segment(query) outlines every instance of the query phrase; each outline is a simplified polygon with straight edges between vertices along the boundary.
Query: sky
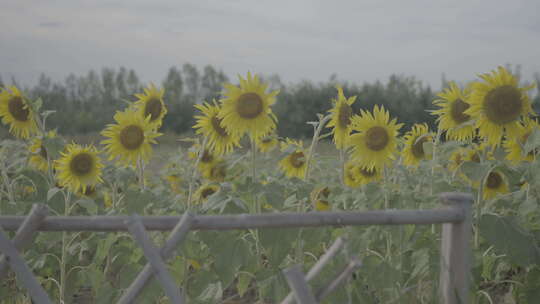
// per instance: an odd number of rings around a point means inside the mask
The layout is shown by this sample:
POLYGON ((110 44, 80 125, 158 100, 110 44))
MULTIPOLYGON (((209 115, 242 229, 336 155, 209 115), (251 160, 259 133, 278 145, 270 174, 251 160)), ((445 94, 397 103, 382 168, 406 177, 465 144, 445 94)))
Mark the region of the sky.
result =
POLYGON ((462 82, 475 79, 478 74, 492 71, 499 65, 521 65, 523 80, 532 80, 534 72, 540 72, 540 0, 445 1, 343 0, 274 0, 270 1, 244 0, 195 1, 169 0, 142 1, 66 0, 30 1, 0 0, 0 74, 5 81, 13 77, 26 85, 35 84, 40 74, 44 73, 61 82, 70 73, 85 74, 92 69, 128 67, 134 69, 143 81, 161 82, 171 66, 192 63, 201 68, 208 64, 223 70, 230 77, 249 71, 266 75, 277 74, 287 83, 303 80, 324 81, 336 73, 339 80, 360 83, 386 80, 392 74, 411 75, 435 88, 440 87, 442 73, 448 79, 462 82))

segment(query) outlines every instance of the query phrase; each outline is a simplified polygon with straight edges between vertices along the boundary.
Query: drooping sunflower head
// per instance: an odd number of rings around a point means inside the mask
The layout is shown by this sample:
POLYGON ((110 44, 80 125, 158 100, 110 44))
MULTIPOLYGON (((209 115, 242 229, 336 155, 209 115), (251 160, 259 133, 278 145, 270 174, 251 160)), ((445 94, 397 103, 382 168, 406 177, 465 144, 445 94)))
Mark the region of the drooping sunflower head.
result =
POLYGON ((272 151, 274 148, 278 146, 279 142, 277 135, 273 134, 269 134, 271 135, 266 135, 257 139, 256 144, 260 152, 264 153, 272 151))
POLYGON ((296 177, 300 179, 304 178, 307 167, 307 156, 301 141, 295 141, 288 138, 285 143, 282 143, 282 150, 289 152, 284 158, 280 160, 279 164, 280 168, 285 174, 288 178, 296 177))
POLYGON ((312 191, 310 195, 311 201, 316 211, 326 211, 330 210, 330 204, 328 199, 330 194, 330 189, 326 186, 322 186, 324 187, 317 187, 312 191))
POLYGON ((38 133, 38 129, 34 112, 23 95, 17 87, 12 86, 7 89, 0 89, 0 116, 4 124, 9 124, 9 131, 18 138, 26 139, 31 137, 31 135, 38 133))
POLYGON ((499 194, 508 193, 509 189, 508 184, 505 177, 501 172, 497 171, 491 171, 485 181, 483 189, 483 199, 487 200, 495 197, 499 194))
POLYGON ((114 116, 116 123, 108 125, 106 129, 100 133, 108 139, 102 141, 111 160, 116 158, 121 164, 135 166, 138 160, 147 161, 150 159, 152 152, 151 144, 156 144, 155 138, 161 135, 155 131, 154 127, 149 122, 149 116, 144 118, 136 112, 129 109, 122 112, 117 112, 114 116))
POLYGON ((431 154, 424 151, 424 143, 428 143, 433 141, 433 134, 429 130, 428 126, 424 123, 425 124, 415 124, 412 128, 404 137, 405 142, 405 146, 402 153, 403 155, 403 160, 405 165, 417 167, 421 160, 427 159, 431 159, 431 154))
POLYGON ((135 107, 137 108, 139 115, 145 119, 149 116, 149 122, 153 127, 158 128, 161 126, 163 118, 166 115, 167 111, 163 98, 164 93, 164 89, 159 89, 154 86, 155 85, 151 83, 149 87, 144 89, 144 94, 134 94, 138 99, 135 103, 135 107))
POLYGON ((82 146, 75 144, 70 144, 66 147, 65 152, 61 152, 61 158, 55 161, 56 166, 58 183, 63 187, 67 188, 74 193, 85 192, 88 187, 95 187, 98 183, 102 182, 101 173, 103 165, 99 156, 96 148, 92 146, 82 146))
POLYGON ((332 133, 334 136, 334 140, 335 144, 338 149, 343 149, 345 146, 347 138, 351 132, 352 128, 351 119, 353 115, 352 104, 356 101, 356 96, 354 96, 347 98, 344 96, 343 89, 339 86, 337 87, 338 93, 338 97, 332 100, 334 106, 329 111, 331 115, 331 119, 327 125, 327 127, 333 127, 332 133))
POLYGON ((382 107, 375 106, 373 114, 362 109, 361 116, 354 116, 352 119, 353 130, 359 132, 349 137, 349 144, 352 148, 351 158, 363 167, 370 169, 377 167, 382 167, 389 164, 395 158, 395 154, 397 147, 397 139, 398 131, 402 125, 397 123, 396 119, 390 120, 389 113, 382 107))
POLYGON ((203 115, 199 115, 195 116, 196 124, 192 127, 196 129, 196 133, 201 134, 207 137, 209 147, 218 155, 228 154, 233 151, 235 146, 239 146, 240 135, 228 132, 223 126, 222 119, 218 117, 220 111, 220 107, 214 99, 213 104, 206 103, 194 106, 201 111, 203 115))
POLYGON ((203 177, 211 181, 218 182, 223 182, 225 179, 227 175, 227 164, 224 159, 218 158, 205 166, 200 166, 201 174, 203 177))
POLYGON ((503 141, 503 146, 507 152, 506 159, 516 164, 522 161, 533 162, 538 156, 539 152, 536 148, 531 151, 525 150, 525 146, 531 134, 536 130, 540 130, 540 126, 536 120, 530 119, 528 118, 524 120, 523 125, 520 127, 517 138, 511 138, 507 136, 504 142, 503 141))
POLYGON ((466 162, 466 156, 468 152, 468 150, 464 148, 458 148, 450 154, 448 165, 448 167, 449 171, 454 172, 462 165, 465 160, 466 162))
POLYGON ((344 183, 348 186, 353 188, 368 184, 369 183, 378 181, 382 179, 383 173, 382 174, 383 169, 377 167, 369 168, 365 167, 354 161, 349 161, 345 164, 344 177, 344 183))
POLYGON ((446 131, 446 137, 448 140, 467 141, 472 140, 475 134, 475 129, 470 116, 464 112, 471 107, 467 101, 470 91, 469 87, 462 91, 455 82, 450 82, 449 86, 436 96, 440 97, 433 103, 441 108, 432 112, 438 116, 438 128, 446 131))
POLYGON ((266 92, 268 85, 261 82, 257 75, 252 76, 248 71, 247 80, 239 76, 240 87, 230 84, 224 84, 225 89, 224 94, 225 98, 221 100, 222 108, 219 114, 222 124, 230 134, 235 134, 240 137, 247 132, 251 137, 256 139, 272 132, 276 127, 276 123, 277 119, 271 110, 270 106, 275 103, 275 97, 279 91, 266 92))
POLYGON ((76 193, 78 196, 88 198, 95 199, 98 197, 98 193, 97 188, 96 186, 88 186, 83 190, 82 188, 76 193))
POLYGON ((196 200, 194 200, 198 203, 202 203, 206 201, 210 196, 216 193, 220 190, 220 186, 216 184, 208 184, 208 183, 200 186, 200 188, 195 192, 194 196, 196 200))
POLYGON ((50 161, 48 153, 43 143, 44 138, 55 138, 57 135, 55 131, 49 131, 45 136, 41 137, 34 137, 29 148, 30 155, 29 160, 29 164, 36 169, 43 172, 47 172, 49 167, 49 161, 50 161))
POLYGON ((510 138, 518 136, 521 119, 528 116, 533 113, 530 101, 526 91, 533 87, 520 87, 518 83, 518 79, 509 72, 504 67, 499 67, 497 71, 494 71, 490 74, 484 74, 480 76, 483 80, 473 84, 473 89, 469 99, 470 108, 463 112, 476 120, 476 126, 479 131, 479 136, 486 139, 488 144, 497 146, 501 143, 504 133, 510 138))
POLYGON ((165 177, 165 178, 169 184, 170 188, 173 193, 180 194, 181 192, 180 188, 181 178, 178 174, 170 174, 166 176, 165 177))

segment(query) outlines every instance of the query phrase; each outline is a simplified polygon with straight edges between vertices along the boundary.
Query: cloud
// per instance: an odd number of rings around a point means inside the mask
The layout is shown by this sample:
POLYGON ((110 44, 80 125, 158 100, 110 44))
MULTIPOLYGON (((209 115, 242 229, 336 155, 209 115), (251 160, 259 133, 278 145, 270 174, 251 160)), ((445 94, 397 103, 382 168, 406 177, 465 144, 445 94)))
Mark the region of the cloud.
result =
POLYGON ((285 0, 263 1, 164 1, 76 1, 60 0, 44 3, 37 1, 28 3, 0 0, 5 16, 0 21, 0 39, 2 46, 0 62, 2 76, 14 75, 25 82, 35 81, 41 71, 61 80, 71 72, 80 73, 106 66, 117 67, 121 65, 137 70, 145 81, 161 81, 169 66, 190 62, 198 65, 213 64, 232 76, 249 70, 266 74, 278 73, 285 81, 297 81, 301 79, 325 80, 334 72, 342 79, 357 82, 383 80, 393 73, 412 75, 438 88, 442 72, 450 79, 468 80, 499 65, 508 63, 521 64, 523 73, 527 78, 540 69, 536 50, 540 49, 540 22, 536 15, 540 8, 538 1, 463 1, 361 1, 285 0))

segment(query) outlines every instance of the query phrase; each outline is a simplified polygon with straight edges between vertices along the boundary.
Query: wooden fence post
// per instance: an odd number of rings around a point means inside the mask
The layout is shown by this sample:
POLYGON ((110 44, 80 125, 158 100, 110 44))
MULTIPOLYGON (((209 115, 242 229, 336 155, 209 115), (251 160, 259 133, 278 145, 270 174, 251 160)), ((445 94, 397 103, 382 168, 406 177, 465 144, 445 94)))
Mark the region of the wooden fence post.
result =
POLYGON ((470 302, 469 287, 472 251, 471 250, 472 220, 472 205, 474 201, 472 195, 464 193, 442 193, 440 196, 441 203, 447 207, 462 210, 464 217, 463 221, 451 223, 446 223, 442 224, 441 252, 440 279, 440 290, 443 304, 466 304, 470 302))

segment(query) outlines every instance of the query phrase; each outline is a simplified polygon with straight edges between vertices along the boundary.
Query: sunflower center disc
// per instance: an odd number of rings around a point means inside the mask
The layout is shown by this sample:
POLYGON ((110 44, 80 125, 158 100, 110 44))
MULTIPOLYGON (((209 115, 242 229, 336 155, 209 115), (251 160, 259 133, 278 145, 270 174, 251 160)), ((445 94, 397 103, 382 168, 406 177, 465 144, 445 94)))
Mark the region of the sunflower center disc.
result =
POLYGON ((345 104, 340 107, 339 112, 338 118, 339 120, 339 126, 342 128, 347 128, 349 125, 351 121, 352 112, 352 108, 347 104, 345 104))
POLYGON ((412 146, 411 150, 413 155, 417 158, 423 158, 425 154, 423 147, 423 142, 424 144, 427 140, 427 137, 422 137, 421 139, 417 139, 413 145, 412 146))
POLYGON ((295 168, 299 168, 303 166, 305 162, 304 152, 294 152, 290 157, 290 161, 291 165, 295 168))
POLYGON ((470 118, 471 117, 463 112, 468 109, 470 105, 460 99, 457 99, 452 103, 450 111, 451 116, 454 121, 460 124, 465 122, 469 120, 470 118))
POLYGON ((28 108, 26 108, 22 98, 17 96, 12 98, 11 98, 8 103, 8 109, 12 116, 17 120, 23 122, 28 121, 30 112, 29 112, 28 108))
POLYGON ((144 132, 141 127, 135 125, 131 125, 124 128, 120 133, 120 142, 126 149, 130 150, 134 150, 140 147, 144 141, 145 137, 144 132))
POLYGON ((77 176, 83 176, 91 172, 94 164, 93 158, 90 154, 84 153, 80 153, 82 154, 77 154, 72 160, 70 164, 70 168, 73 174, 77 176))
POLYGON ((150 121, 153 121, 159 118, 160 115, 162 110, 162 105, 160 100, 155 98, 153 98, 148 101, 145 106, 145 116, 146 118, 149 114, 150 116, 150 121))
POLYGON ((379 126, 376 126, 371 128, 366 131, 366 146, 371 150, 378 151, 382 150, 386 147, 389 142, 389 137, 387 132, 384 128, 379 126))
POLYGON ((502 183, 502 179, 501 175, 495 172, 491 172, 488 177, 486 184, 487 187, 491 189, 497 189, 502 183))
POLYGON ((213 158, 212 154, 207 150, 205 149, 201 158, 201 162, 206 163, 208 163, 212 162, 213 158))
POLYGON ((485 97, 484 108, 488 119, 497 124, 504 124, 512 122, 519 118, 523 104, 522 103, 520 91, 511 85, 505 85, 493 89, 487 93, 485 97))
POLYGON ((203 189, 201 193, 201 197, 204 198, 204 199, 213 194, 216 192, 213 188, 206 188, 204 189, 203 189))
POLYGON ((227 137, 228 133, 227 135, 225 128, 221 127, 221 119, 215 116, 214 115, 211 119, 211 123, 215 131, 222 137, 227 137))
POLYGON ((246 93, 241 95, 238 99, 237 107, 236 108, 238 113, 242 118, 249 119, 253 119, 259 116, 263 111, 263 102, 261 98, 258 94, 254 93, 246 93))
POLYGON ((360 174, 364 176, 365 177, 373 177, 376 173, 376 169, 371 169, 371 170, 364 168, 360 168, 359 170, 360 174))

